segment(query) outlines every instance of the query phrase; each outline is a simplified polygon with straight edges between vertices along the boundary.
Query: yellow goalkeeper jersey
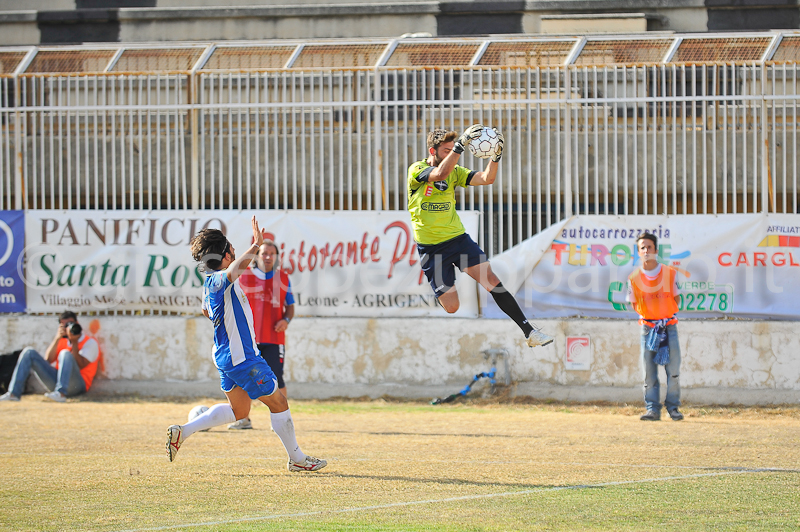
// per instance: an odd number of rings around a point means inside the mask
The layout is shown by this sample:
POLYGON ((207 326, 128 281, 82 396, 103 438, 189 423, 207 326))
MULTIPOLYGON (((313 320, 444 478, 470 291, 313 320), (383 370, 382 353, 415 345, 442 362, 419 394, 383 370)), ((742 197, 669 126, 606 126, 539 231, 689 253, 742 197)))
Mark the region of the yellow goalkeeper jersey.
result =
POLYGON ((434 168, 429 165, 425 159, 415 163, 409 167, 407 180, 408 192, 408 207, 411 217, 415 241, 420 244, 427 245, 438 244, 465 233, 464 227, 456 211, 455 190, 457 186, 466 188, 476 172, 457 165, 448 176, 446 180, 429 183, 426 178, 434 168))

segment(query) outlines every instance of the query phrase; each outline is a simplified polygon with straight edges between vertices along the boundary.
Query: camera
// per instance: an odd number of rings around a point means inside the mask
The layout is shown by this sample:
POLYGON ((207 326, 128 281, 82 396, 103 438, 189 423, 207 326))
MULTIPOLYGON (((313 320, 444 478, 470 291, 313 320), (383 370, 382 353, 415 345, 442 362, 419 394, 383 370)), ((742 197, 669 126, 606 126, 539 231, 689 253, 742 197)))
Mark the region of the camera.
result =
POLYGON ((76 322, 71 322, 67 327, 68 331, 74 336, 80 336, 82 332, 82 328, 80 324, 76 322))

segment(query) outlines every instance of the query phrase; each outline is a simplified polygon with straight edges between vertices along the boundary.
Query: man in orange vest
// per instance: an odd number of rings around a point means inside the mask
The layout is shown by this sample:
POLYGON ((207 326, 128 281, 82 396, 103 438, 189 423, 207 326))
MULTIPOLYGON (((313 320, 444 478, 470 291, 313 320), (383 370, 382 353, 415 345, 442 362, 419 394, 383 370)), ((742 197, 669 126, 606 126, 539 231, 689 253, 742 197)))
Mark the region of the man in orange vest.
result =
MULTIPOLYGON (((279 268, 279 252, 277 244, 271 239, 265 238, 253 265, 240 276, 239 280, 241 288, 248 298, 253 315, 255 337, 260 356, 265 360, 273 371, 277 379, 279 391, 287 398, 287 393, 283 375, 285 348, 285 332, 294 314, 294 300, 288 275, 279 268)), ((253 425, 248 417, 229 425, 228 429, 250 429, 253 425)))
POLYGON ((644 395, 647 411, 640 419, 646 421, 658 421, 661 415, 660 388, 658 373, 658 365, 665 366, 667 389, 664 405, 672 420, 679 421, 685 417, 678 409, 680 405, 680 385, 679 380, 681 355, 679 346, 676 314, 679 307, 680 296, 676 278, 676 270, 669 266, 659 263, 657 259, 657 239, 654 234, 644 233, 637 240, 637 250, 643 264, 628 277, 628 300, 640 317, 639 322, 641 326, 641 354, 644 382, 644 395))
POLYGON ((59 325, 55 336, 46 350, 46 357, 43 357, 31 347, 27 347, 21 352, 9 385, 9 391, 0 397, 0 401, 19 401, 24 391, 27 379, 32 372, 49 391, 45 397, 56 402, 65 402, 66 398, 88 392, 96 374, 101 354, 97 340, 83 331, 74 312, 65 310, 59 317, 59 325))

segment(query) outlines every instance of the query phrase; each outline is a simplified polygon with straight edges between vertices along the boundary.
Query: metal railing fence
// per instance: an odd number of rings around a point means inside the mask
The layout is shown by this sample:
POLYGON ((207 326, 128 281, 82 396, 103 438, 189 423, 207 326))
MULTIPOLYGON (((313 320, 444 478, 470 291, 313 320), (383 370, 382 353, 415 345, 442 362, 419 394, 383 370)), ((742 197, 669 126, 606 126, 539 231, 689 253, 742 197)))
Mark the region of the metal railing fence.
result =
MULTIPOLYGON (((149 74, 100 73, 84 74, 27 73, 0 76, 0 206, 4 209, 322 209, 355 210, 404 209, 406 205, 406 169, 426 155, 425 134, 435 127, 459 131, 476 121, 499 128, 506 137, 506 149, 496 184, 459 191, 459 208, 481 210, 485 215, 480 241, 490 255, 503 251, 571 214, 684 214, 769 212, 798 213, 798 64, 747 63, 529 67, 272 69, 261 71, 209 71, 149 74)), ((484 163, 467 154, 461 163, 477 169, 484 163)))

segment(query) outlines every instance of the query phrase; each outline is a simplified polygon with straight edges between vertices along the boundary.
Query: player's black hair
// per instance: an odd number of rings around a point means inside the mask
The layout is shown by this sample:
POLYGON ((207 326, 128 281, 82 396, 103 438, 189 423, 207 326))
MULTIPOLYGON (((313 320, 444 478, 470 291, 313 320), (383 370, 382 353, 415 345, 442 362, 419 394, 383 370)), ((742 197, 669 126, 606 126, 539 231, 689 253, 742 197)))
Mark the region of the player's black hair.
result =
POLYGON ((71 319, 77 321, 77 314, 72 311, 66 310, 60 314, 58 318, 59 322, 66 319, 71 319))
POLYGON ((230 248, 230 244, 224 234, 218 229, 203 229, 194 236, 190 243, 192 256, 196 261, 201 262, 206 269, 217 271, 221 268, 223 258, 228 252, 230 248))
POLYGON ((640 235, 637 239, 637 245, 639 241, 643 239, 647 239, 653 242, 654 247, 658 249, 657 238, 654 234, 646 232, 640 235))
POLYGON ((428 134, 427 139, 427 147, 437 149, 443 143, 455 141, 458 135, 455 131, 447 131, 443 129, 435 129, 428 134))

